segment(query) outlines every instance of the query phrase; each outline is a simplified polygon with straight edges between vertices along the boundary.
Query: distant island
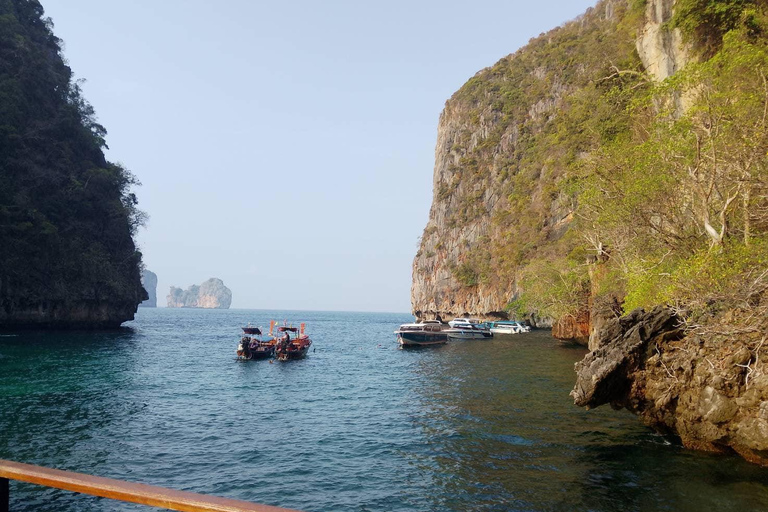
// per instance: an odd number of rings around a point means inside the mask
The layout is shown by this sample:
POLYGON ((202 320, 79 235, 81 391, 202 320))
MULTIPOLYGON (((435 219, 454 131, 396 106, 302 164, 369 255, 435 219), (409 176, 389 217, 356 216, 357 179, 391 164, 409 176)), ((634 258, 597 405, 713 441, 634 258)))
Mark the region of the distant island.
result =
POLYGON ((232 293, 230 289, 226 287, 221 279, 215 278, 211 278, 199 285, 192 285, 186 291, 172 286, 167 297, 167 307, 172 308, 192 308, 215 309, 229 309, 232 298, 232 293))
POLYGON ((151 271, 144 269, 142 273, 141 281, 144 288, 147 293, 149 298, 141 303, 138 307, 144 307, 157 308, 157 287, 158 279, 156 274, 151 271))

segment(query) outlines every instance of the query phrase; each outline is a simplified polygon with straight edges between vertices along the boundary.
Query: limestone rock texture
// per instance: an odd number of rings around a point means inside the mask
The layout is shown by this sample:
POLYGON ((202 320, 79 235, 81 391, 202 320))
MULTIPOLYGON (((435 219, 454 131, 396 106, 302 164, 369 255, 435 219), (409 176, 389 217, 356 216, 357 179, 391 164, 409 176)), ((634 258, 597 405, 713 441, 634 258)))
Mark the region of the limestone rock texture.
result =
POLYGON ((226 287, 221 279, 215 278, 211 278, 199 285, 192 285, 188 289, 184 290, 172 286, 167 297, 167 307, 172 308, 191 308, 214 309, 227 309, 231 306, 232 294, 230 289, 226 287))
POLYGON ((157 307, 157 287, 158 279, 156 274, 146 269, 144 269, 142 273, 142 284, 148 295, 148 299, 139 304, 139 307, 149 307, 153 308, 157 307))
MULTIPOLYGON (((418 318, 448 318, 467 315, 483 318, 508 318, 510 305, 521 293, 521 271, 526 264, 554 253, 574 219, 575 201, 561 183, 572 158, 586 158, 586 151, 560 149, 555 132, 563 131, 563 138, 572 136, 560 126, 562 109, 571 105, 573 99, 594 89, 594 83, 612 72, 606 63, 617 62, 639 69, 642 65, 625 20, 633 2, 626 0, 603 0, 580 17, 532 40, 526 47, 479 72, 448 100, 439 118, 433 179, 433 197, 430 213, 412 266, 411 311, 418 318)), ((552 326, 557 320, 530 310, 524 317, 536 326, 552 326)), ((579 331, 577 338, 586 344, 589 335, 579 331)), ((587 146, 576 141, 572 147, 587 146)), ((581 136, 573 132, 574 141, 581 136)))
POLYGON ((648 312, 637 310, 623 317, 607 321, 600 331, 594 350, 576 365, 577 382, 571 394, 576 405, 590 408, 609 403, 613 408, 625 408, 635 413, 649 426, 662 433, 678 437, 685 447, 721 453, 737 453, 749 461, 768 466, 768 365, 765 361, 765 336, 768 320, 764 320, 762 328, 744 332, 740 311, 728 311, 707 324, 711 327, 681 325, 672 311, 660 307, 648 312))
MULTIPOLYGON (((110 329, 117 329, 125 322, 134 319, 137 308, 137 302, 133 300, 129 301, 111 300, 103 298, 95 298, 89 299, 79 298, 75 300, 61 300, 29 301, 19 300, 12 302, 6 302, 0 309, 0 330, 39 329, 73 330, 110 329)), ((146 296, 137 294, 138 300, 143 300, 146 296)))
POLYGON ((679 29, 670 29, 667 24, 672 18, 675 0, 649 0, 646 5, 646 22, 643 30, 636 42, 637 50, 647 72, 651 74, 655 79, 661 81, 673 75, 691 61, 690 53, 683 42, 682 36, 679 29))

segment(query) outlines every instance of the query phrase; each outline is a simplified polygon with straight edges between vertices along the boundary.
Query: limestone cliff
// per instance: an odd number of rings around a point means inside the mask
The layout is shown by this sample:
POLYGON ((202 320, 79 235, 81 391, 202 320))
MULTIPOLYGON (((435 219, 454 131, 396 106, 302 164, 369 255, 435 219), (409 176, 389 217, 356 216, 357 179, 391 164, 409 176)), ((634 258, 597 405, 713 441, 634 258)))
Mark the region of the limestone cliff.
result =
POLYGON ((158 279, 156 274, 148 270, 144 269, 142 273, 142 284, 147 293, 149 298, 139 305, 141 307, 150 307, 152 308, 157 307, 157 285, 158 279))
POLYGON ((636 43, 638 52, 646 71, 658 80, 663 80, 673 75, 691 60, 690 53, 684 44, 680 30, 669 26, 672 17, 675 0, 649 0, 646 6, 645 23, 636 43))
MULTIPOLYGON (((439 120, 433 183, 433 203, 413 266, 412 311, 418 317, 470 315, 485 317, 505 317, 521 290, 525 276, 537 276, 550 255, 573 250, 567 234, 572 223, 577 201, 570 184, 567 170, 589 160, 589 152, 611 136, 610 107, 588 113, 580 112, 606 81, 623 73, 647 73, 656 80, 666 79, 691 60, 678 29, 669 28, 674 0, 650 0, 645 3, 605 0, 579 18, 531 41, 529 45, 477 74, 447 102, 439 120)), ((589 310, 569 311, 565 303, 555 314, 538 315, 536 310, 519 311, 539 326, 553 326, 558 337, 586 344, 590 336, 589 310)))
POLYGON ((192 308, 215 309, 227 309, 231 306, 232 294, 230 289, 225 286, 222 280, 216 278, 212 278, 199 285, 192 285, 186 291, 172 286, 167 297, 167 306, 170 308, 192 308))
MULTIPOLYGON (((585 98, 597 93, 595 84, 614 73, 614 68, 641 70, 642 65, 634 44, 641 14, 626 1, 605 0, 579 18, 533 40, 527 46, 472 77, 447 103, 439 119, 433 183, 433 200, 428 221, 413 264, 412 311, 418 317, 471 315, 485 317, 506 317, 508 306, 520 292, 521 273, 531 262, 565 249, 562 240, 572 221, 576 200, 567 187, 566 168, 584 157, 595 143, 589 125, 610 115, 610 106, 603 112, 585 112, 581 107, 585 98)), ((537 318, 534 311, 526 312, 536 323, 550 325, 552 320, 537 318)), ((649 34, 644 48, 655 48, 653 34, 649 34)))
POLYGON ((136 179, 127 169, 106 159, 104 152, 107 132, 98 122, 93 107, 87 102, 62 53, 62 42, 53 34, 53 24, 37 0, 1 0, 0 5, 0 329, 39 328, 113 328, 133 318, 138 305, 146 296, 140 282, 141 257, 133 238, 145 215, 137 209, 137 196, 131 191, 136 179))

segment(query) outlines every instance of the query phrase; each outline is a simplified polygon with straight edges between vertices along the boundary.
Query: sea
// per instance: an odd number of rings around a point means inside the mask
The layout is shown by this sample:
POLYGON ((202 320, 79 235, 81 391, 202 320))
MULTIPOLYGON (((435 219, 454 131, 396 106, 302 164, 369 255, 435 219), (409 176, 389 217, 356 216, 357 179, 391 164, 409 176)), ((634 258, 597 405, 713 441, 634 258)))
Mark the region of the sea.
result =
MULTIPOLYGON (((407 314, 242 310, 140 309, 135 319, 116 332, 6 333, 0 337, 0 459, 8 460, 314 512, 435 511, 768 511, 768 470, 734 457, 691 451, 645 427, 630 413, 604 407, 589 411, 574 406, 569 393, 575 381, 573 365, 587 353, 584 348, 559 342, 546 331, 477 340, 456 341, 442 346, 401 351, 392 331, 413 318, 407 314), (297 361, 237 361, 235 351, 243 324, 268 326, 271 319, 295 325, 305 322, 313 343, 307 358, 297 361)), ((20 483, 11 482, 11 511, 19 512, 147 511, 151 508, 20 483)))

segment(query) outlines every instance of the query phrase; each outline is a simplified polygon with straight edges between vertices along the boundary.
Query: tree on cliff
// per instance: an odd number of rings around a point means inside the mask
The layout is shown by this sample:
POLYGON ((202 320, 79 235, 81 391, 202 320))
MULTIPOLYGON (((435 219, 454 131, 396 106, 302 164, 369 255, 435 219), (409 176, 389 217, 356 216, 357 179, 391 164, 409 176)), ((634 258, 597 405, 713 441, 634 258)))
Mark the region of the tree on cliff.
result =
POLYGON ((144 216, 136 207, 137 199, 130 189, 137 183, 133 175, 121 166, 106 160, 104 154, 106 130, 97 122, 93 108, 82 96, 80 88, 62 57, 60 41, 52 32, 52 23, 37 0, 0 0, 0 241, 0 324, 14 324, 14 312, 61 304, 121 304, 124 310, 134 308, 145 296, 140 281, 141 254, 136 250, 133 237, 144 216))
POLYGON ((636 97, 629 111, 633 135, 620 143, 601 148, 591 160, 580 210, 592 238, 612 247, 611 257, 619 271, 617 278, 626 293, 625 310, 662 304, 677 304, 694 311, 738 307, 749 308, 751 297, 768 289, 768 36, 768 7, 761 2, 741 2, 737 16, 735 2, 722 2, 726 20, 718 25, 710 10, 686 9, 677 14, 677 23, 691 31, 689 37, 706 38, 701 60, 636 97))

